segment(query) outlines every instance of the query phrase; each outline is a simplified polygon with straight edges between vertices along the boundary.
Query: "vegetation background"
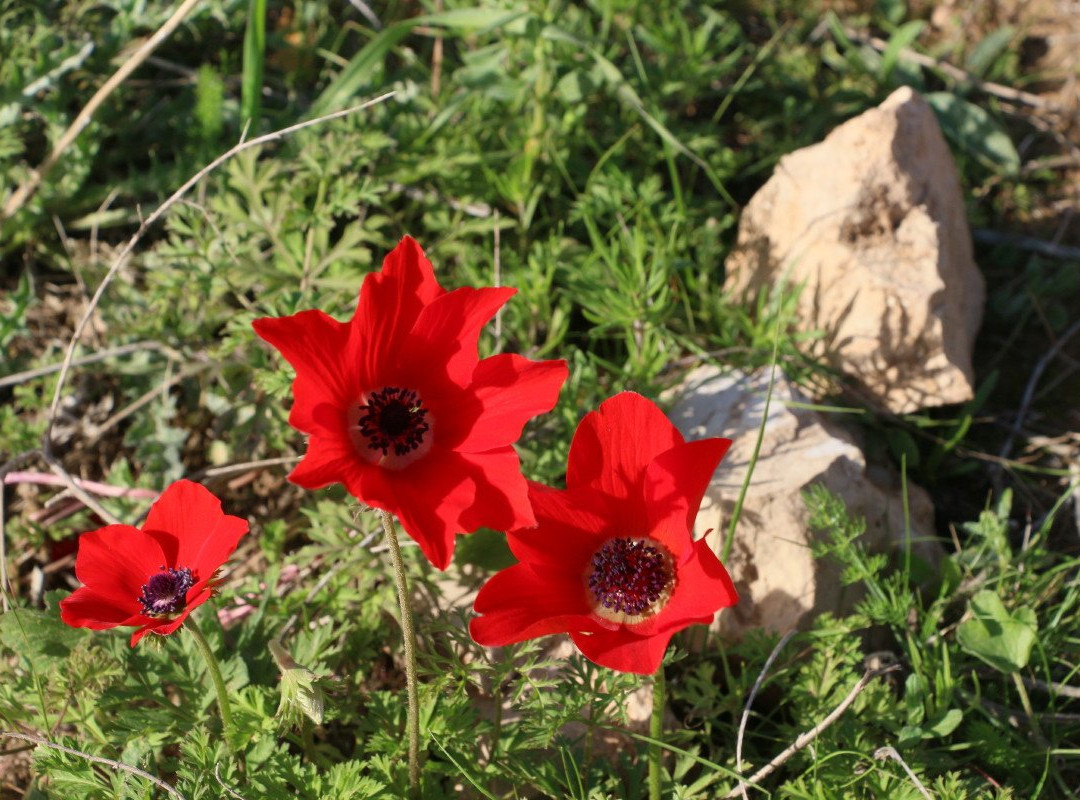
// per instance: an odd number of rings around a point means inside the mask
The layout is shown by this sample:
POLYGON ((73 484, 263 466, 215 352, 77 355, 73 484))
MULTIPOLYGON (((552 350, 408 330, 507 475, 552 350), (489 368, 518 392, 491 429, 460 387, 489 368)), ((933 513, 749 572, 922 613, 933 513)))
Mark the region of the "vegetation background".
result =
MULTIPOLYGON (((317 307, 348 315, 361 279, 405 232, 423 242, 445 285, 510 285, 520 288, 481 347, 569 360, 572 374, 555 412, 529 426, 520 451, 529 477, 559 483, 572 430, 583 411, 625 387, 654 396, 700 361, 747 367, 777 361, 800 382, 834 378, 799 354, 781 302, 735 305, 719 291, 740 209, 783 156, 880 101, 899 84, 939 93, 938 112, 960 168, 989 297, 977 354, 978 397, 971 404, 896 418, 836 396, 865 434, 872 459, 891 461, 933 493, 948 560, 936 580, 920 584, 900 560, 866 556, 842 504, 820 491, 806 496, 831 557, 868 598, 849 617, 824 619, 782 646, 766 631, 731 646, 688 634, 669 665, 667 795, 679 798, 722 797, 735 787, 737 741, 746 767, 763 765, 836 708, 867 669, 867 653, 900 669, 869 682, 839 720, 748 795, 784 798, 1073 798, 1080 783, 1080 602, 1077 483, 1080 460, 1080 229, 1073 217, 1080 177, 1076 107, 1065 92, 1077 63, 1047 61, 1046 4, 651 0, 411 1, 209 0, 195 4, 177 28, 103 103, 26 203, 0 224, 0 470, 10 481, 0 522, 9 582, 0 623, 0 724, 166 777, 185 798, 387 798, 404 796, 404 704, 393 591, 373 519, 339 489, 307 494, 283 479, 304 440, 286 424, 291 371, 252 336, 251 319, 317 307), (64 628, 55 603, 72 588, 75 535, 100 523, 79 501, 44 485, 40 450, 49 425, 51 451, 71 476, 153 491, 184 475, 204 482, 254 525, 217 606, 228 628, 204 612, 203 623, 223 660, 246 742, 246 772, 225 754, 204 669, 186 636, 130 650, 126 636, 64 628), (238 155, 198 184, 142 240, 91 314, 58 406, 50 411, 63 352, 94 291, 136 228, 178 186, 234 143, 389 92, 387 101, 238 155), (280 676, 267 644, 278 636, 327 690, 323 724, 275 719, 280 676), (754 682, 761 684, 744 732, 739 727, 754 682)), ((489 653, 470 642, 450 588, 477 584, 508 557, 498 533, 461 538, 449 582, 408 551, 419 598, 426 797, 643 797, 646 742, 626 725, 626 699, 640 684, 578 658, 552 662, 543 641, 489 653)), ((0 199, 6 206, 104 83, 178 7, 148 0, 0 0, 0 199)), ((148 781, 62 752, 0 739, 0 798, 147 798, 161 795, 148 781)), ((108 512, 131 521, 147 510, 145 497, 100 497, 108 512)))

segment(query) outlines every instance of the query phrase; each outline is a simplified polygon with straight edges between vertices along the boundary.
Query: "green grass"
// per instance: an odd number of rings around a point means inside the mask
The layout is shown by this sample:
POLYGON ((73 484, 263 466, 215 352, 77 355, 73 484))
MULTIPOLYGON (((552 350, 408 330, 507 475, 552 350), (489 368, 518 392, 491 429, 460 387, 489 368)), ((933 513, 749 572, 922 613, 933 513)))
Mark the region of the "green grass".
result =
MULTIPOLYGON (((102 300, 95 329, 76 355, 143 341, 160 345, 74 372, 57 452, 71 472, 117 485, 155 487, 214 466, 302 453, 304 439, 287 425, 291 372, 252 336, 251 319, 317 307, 347 317, 363 275, 407 232, 422 242, 446 286, 491 285, 498 280, 520 289, 481 348, 569 361, 571 374, 555 412, 529 425, 520 452, 529 478, 561 482, 570 436, 582 413, 623 388, 658 396, 691 362, 780 367, 808 385, 826 374, 799 352, 786 303, 733 304, 720 289, 740 209, 780 160, 906 83, 932 94, 960 166, 973 225, 1028 233, 1029 210, 1060 187, 1057 172, 1019 172, 1015 143, 1032 132, 1046 148, 1053 140, 985 95, 895 57, 901 44, 925 51, 936 46, 896 3, 879 2, 873 16, 827 20, 815 3, 582 2, 372 4, 380 29, 348 3, 230 1, 202 6, 106 104, 35 197, 0 229, 0 348, 6 376, 59 362, 86 285, 92 291, 141 217, 242 134, 270 131, 394 89, 391 101, 232 160, 171 211, 102 300), (843 33, 870 25, 895 47, 878 56, 843 33), (103 435, 94 428, 145 397, 103 435)), ((933 493, 947 558, 937 579, 922 582, 911 558, 866 555, 842 504, 816 489, 806 499, 825 548, 866 598, 850 616, 822 618, 785 646, 764 679, 747 725, 743 759, 758 768, 828 714, 864 673, 866 654, 887 649, 902 670, 873 680, 843 716, 749 796, 787 798, 922 798, 902 764, 873 754, 892 745, 934 798, 1071 797, 1079 777, 1080 701, 1047 685, 1077 685, 1080 599, 1065 458, 1044 443, 1020 458, 1028 432, 1062 433, 1080 386, 1063 360, 1050 364, 1021 437, 1004 463, 994 463, 1033 365, 1072 321, 1080 301, 1077 265, 998 244, 977 251, 991 294, 977 355, 978 397, 968 405, 891 418, 839 396, 823 402, 865 433, 869 459, 892 464, 933 493)), ((0 730, 22 729, 165 776, 190 800, 223 796, 218 778, 247 798, 403 797, 407 780, 394 593, 383 555, 359 544, 379 526, 339 489, 304 494, 276 467, 207 481, 231 512, 252 516, 256 531, 217 606, 245 597, 255 611, 226 632, 206 613, 201 622, 233 688, 247 771, 227 757, 197 651, 183 636, 131 650, 124 635, 67 629, 56 618, 56 602, 70 589, 63 570, 48 572, 43 603, 29 593, 31 566, 49 564, 76 533, 96 526, 85 510, 46 525, 30 521, 35 502, 9 489, 5 534, 16 592, 0 622, 0 730), (327 680, 324 725, 278 726, 278 670, 266 646, 292 618, 285 641, 295 660, 327 680), (274 575, 299 569, 298 583, 280 596, 265 586, 274 575)), ((435 576, 407 549, 413 579, 429 602, 419 613, 426 797, 645 797, 647 737, 625 731, 624 703, 639 682, 576 658, 551 665, 540 642, 485 653, 466 635, 467 610, 444 606, 435 576)), ((168 7, 125 0, 33 4, 0 0, 0 201, 27 175, 130 46, 165 22, 168 7)), ((746 698, 777 638, 758 631, 736 645, 685 635, 667 668, 670 703, 666 797, 721 797, 734 787, 736 735, 746 698)), ((55 751, 37 750, 29 798, 152 797, 148 784, 55 751)), ((56 374, 0 388, 0 463, 39 446, 56 374)), ((1024 78, 1001 37, 972 46, 960 63, 1007 85, 1024 78)), ((495 535, 458 549, 467 581, 485 577, 506 558, 495 535)), ((146 511, 138 501, 104 498, 103 505, 126 521, 146 511)))

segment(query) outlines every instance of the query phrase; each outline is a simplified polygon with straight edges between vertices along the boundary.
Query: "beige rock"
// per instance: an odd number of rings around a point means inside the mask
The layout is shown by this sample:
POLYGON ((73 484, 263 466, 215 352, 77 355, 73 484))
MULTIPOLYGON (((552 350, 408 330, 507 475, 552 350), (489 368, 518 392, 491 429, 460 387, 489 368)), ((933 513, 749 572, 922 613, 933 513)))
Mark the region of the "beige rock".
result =
MULTIPOLYGON (((741 597, 737 606, 720 614, 718 625, 723 634, 736 638, 754 627, 780 632, 806 627, 818 613, 849 611, 858 594, 841 584, 839 569, 832 559, 815 559, 810 549, 816 537, 808 528, 808 514, 800 491, 818 481, 845 500, 850 513, 866 518, 865 546, 871 551, 901 553, 905 540, 905 524, 899 477, 893 470, 869 468, 854 435, 820 413, 788 404, 807 400, 778 370, 761 448, 736 532, 732 555, 727 565, 741 597)), ((721 435, 733 439, 733 445, 716 473, 697 518, 695 536, 709 534, 718 553, 751 459, 764 410, 770 370, 763 369, 754 374, 723 373, 716 367, 702 367, 692 372, 679 388, 671 419, 689 439, 721 435)), ((926 491, 908 481, 912 553, 933 567, 939 562, 943 551, 933 536, 933 506, 926 491)))
POLYGON ((981 317, 985 291, 983 277, 974 263, 959 176, 930 106, 910 88, 901 88, 879 106, 835 128, 824 141, 783 157, 771 178, 744 208, 736 247, 728 258, 725 290, 743 299, 773 287, 802 285, 795 325, 802 331, 823 330, 825 336, 809 344, 812 354, 826 357, 895 414, 968 400, 973 396, 972 348, 981 317))

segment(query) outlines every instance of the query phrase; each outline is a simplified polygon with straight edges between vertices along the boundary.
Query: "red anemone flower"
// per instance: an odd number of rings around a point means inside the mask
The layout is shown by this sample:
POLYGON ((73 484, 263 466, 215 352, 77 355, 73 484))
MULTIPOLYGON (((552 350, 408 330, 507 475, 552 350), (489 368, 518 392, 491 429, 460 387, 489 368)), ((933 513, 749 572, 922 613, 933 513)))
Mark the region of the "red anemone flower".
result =
POLYGON ((469 624, 473 639, 485 646, 504 645, 553 633, 568 632, 582 653, 597 664, 621 671, 645 674, 656 672, 672 634, 690 625, 710 622, 717 610, 737 603, 737 594, 726 569, 704 540, 693 541, 692 526, 713 472, 732 442, 717 437, 687 443, 658 407, 640 395, 626 391, 602 403, 598 411, 585 415, 574 436, 569 453, 565 491, 530 483, 530 497, 539 524, 535 529, 509 531, 509 545, 520 562, 494 575, 480 590, 473 607, 480 615, 469 624))
POLYGON ((416 241, 407 236, 385 258, 381 271, 366 275, 352 320, 339 322, 319 310, 254 321, 255 333, 279 350, 296 371, 289 424, 309 435, 307 453, 288 479, 310 490, 341 482, 361 502, 395 514, 435 567, 445 569, 451 560, 455 535, 485 527, 501 530, 536 525, 514 446, 526 421, 552 408, 568 372, 565 361, 533 361, 505 353, 480 360, 476 349, 481 328, 517 290, 505 288, 462 288, 447 292, 437 282, 431 265, 416 241))
POLYGON ((61 619, 70 626, 102 630, 120 626, 137 628, 131 638, 131 647, 150 632, 166 635, 178 629, 193 609, 211 597, 215 574, 236 548, 239 539, 249 530, 247 520, 224 514, 219 500, 203 486, 183 479, 169 486, 153 505, 142 528, 116 524, 80 535, 75 571, 83 586, 60 602, 61 619))

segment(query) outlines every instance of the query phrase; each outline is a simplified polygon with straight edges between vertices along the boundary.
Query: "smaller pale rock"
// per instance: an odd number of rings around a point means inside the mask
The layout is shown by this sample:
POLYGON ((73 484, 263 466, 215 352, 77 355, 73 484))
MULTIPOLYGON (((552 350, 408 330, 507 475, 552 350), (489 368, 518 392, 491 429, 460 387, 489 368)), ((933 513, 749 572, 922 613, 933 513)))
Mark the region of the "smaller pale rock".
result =
POLYGON ((777 286, 802 287, 794 323, 799 330, 825 333, 810 345, 813 355, 824 357, 863 386, 867 392, 895 414, 970 400, 973 395, 972 350, 984 303, 984 281, 974 261, 957 170, 930 106, 910 88, 901 88, 876 107, 834 129, 823 142, 783 156, 770 179, 744 208, 736 246, 727 261, 725 290, 743 299, 777 286))
MULTIPOLYGON (((750 629, 763 628, 780 633, 808 626, 817 614, 849 612, 859 592, 841 584, 839 567, 831 558, 816 559, 810 549, 818 536, 810 531, 802 490, 817 482, 844 499, 850 514, 867 520, 863 544, 872 552, 901 553, 905 542, 905 522, 899 476, 887 468, 870 469, 854 435, 820 413, 788 404, 808 402, 778 369, 761 448, 735 534, 731 557, 726 564, 740 595, 739 603, 719 615, 719 628, 727 637, 738 638, 750 629)), ((674 393, 678 399, 669 416, 689 440, 722 435, 734 443, 715 474, 697 518, 695 536, 708 535, 718 553, 750 462, 764 410, 770 374, 767 368, 750 375, 704 366, 692 372, 674 393)), ((933 536, 933 506, 926 491, 908 481, 912 553, 933 567, 941 560, 942 549, 933 536)))

